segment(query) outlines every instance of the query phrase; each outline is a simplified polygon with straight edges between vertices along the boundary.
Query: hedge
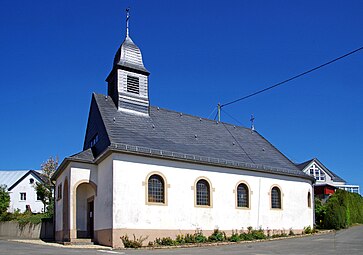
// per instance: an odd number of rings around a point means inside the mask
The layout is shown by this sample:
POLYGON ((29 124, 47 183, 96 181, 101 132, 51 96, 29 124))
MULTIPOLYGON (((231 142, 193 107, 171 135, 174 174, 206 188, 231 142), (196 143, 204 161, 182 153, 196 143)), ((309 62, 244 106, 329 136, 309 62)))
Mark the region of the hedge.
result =
POLYGON ((315 208, 317 222, 316 222, 319 227, 338 230, 344 228, 346 228, 356 223, 361 224, 363 223, 363 197, 358 194, 349 192, 342 190, 337 190, 327 201, 323 206, 319 201, 316 201, 315 208))

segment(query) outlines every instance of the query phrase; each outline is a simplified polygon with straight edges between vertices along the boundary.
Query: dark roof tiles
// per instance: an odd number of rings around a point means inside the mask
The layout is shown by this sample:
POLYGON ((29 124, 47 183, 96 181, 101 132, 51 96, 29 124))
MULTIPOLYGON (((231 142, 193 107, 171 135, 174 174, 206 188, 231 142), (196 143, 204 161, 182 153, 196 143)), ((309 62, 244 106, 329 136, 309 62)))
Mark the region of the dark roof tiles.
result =
MULTIPOLYGON (((189 159, 205 161, 217 161, 221 164, 230 165, 241 163, 245 168, 248 164, 253 168, 274 170, 276 172, 302 176, 302 172, 288 159, 279 151, 265 139, 255 131, 253 132, 248 128, 215 121, 156 107, 150 107, 150 116, 144 116, 126 113, 122 111, 118 111, 111 98, 98 94, 93 94, 112 145, 127 145, 129 151, 138 150, 137 148, 143 148, 143 150, 150 150, 150 154, 157 154, 166 156, 170 153, 174 157, 180 156, 185 159, 189 159)), ((86 153, 78 154, 78 157, 85 157, 90 158, 90 150, 86 153)))

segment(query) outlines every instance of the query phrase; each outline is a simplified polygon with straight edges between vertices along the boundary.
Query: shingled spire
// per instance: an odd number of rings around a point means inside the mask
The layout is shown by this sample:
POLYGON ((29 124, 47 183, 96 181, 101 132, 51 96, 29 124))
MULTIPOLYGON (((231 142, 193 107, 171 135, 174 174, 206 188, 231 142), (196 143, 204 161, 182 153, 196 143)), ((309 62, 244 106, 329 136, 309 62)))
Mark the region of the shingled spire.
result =
POLYGON ((126 9, 126 36, 115 56, 112 70, 106 80, 108 83, 108 94, 113 100, 118 109, 118 110, 136 114, 145 115, 149 114, 148 78, 149 74, 150 74, 144 66, 141 51, 132 40, 129 35, 129 22, 130 16, 129 9, 126 9))

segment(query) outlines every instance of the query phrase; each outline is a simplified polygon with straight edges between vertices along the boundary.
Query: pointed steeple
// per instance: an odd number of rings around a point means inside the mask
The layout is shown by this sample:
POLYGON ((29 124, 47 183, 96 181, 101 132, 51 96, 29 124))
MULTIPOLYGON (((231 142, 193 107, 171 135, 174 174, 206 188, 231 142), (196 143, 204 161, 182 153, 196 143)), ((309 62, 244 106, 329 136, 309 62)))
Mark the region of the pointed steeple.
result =
POLYGON ((126 35, 124 40, 114 57, 113 68, 106 80, 108 83, 108 95, 112 98, 119 110, 137 114, 148 114, 149 107, 148 88, 148 77, 150 73, 148 71, 144 66, 141 51, 132 40, 129 35, 129 22, 130 16, 129 9, 126 9, 126 35))

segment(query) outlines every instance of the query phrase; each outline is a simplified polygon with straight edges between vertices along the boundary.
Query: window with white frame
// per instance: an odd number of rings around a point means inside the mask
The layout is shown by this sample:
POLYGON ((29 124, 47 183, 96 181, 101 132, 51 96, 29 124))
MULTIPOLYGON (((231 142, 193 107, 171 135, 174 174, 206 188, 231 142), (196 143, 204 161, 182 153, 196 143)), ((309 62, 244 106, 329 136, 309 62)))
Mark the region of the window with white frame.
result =
POLYGON ((324 181, 326 180, 326 176, 324 172, 325 171, 322 171, 315 163, 309 168, 309 172, 308 170, 310 176, 313 176, 316 180, 320 181, 324 181))

